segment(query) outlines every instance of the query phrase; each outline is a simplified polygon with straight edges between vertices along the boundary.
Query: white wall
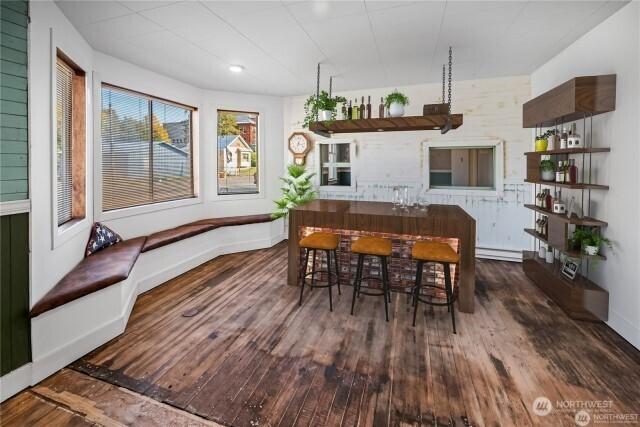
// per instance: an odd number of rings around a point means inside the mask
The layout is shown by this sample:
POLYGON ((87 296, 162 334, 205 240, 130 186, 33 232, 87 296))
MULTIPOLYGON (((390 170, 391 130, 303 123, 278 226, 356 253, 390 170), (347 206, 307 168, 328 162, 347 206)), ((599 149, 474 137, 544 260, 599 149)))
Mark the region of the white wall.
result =
MULTIPOLYGON (((31 2, 30 49, 30 149, 32 217, 31 260, 31 302, 32 306, 82 259, 91 223, 103 219, 99 212, 94 212, 93 194, 95 173, 93 164, 94 142, 93 111, 101 100, 92 98, 101 81, 197 107, 198 124, 195 138, 199 139, 199 199, 193 204, 142 214, 133 212, 128 216, 104 221, 125 238, 147 234, 202 218, 270 212, 279 192, 278 178, 283 170, 282 98, 274 97, 203 90, 92 50, 53 2, 49 1, 31 2), (52 145, 51 102, 52 55, 50 29, 52 29, 54 43, 87 72, 88 113, 87 118, 87 169, 88 177, 87 220, 55 242, 52 235, 58 227, 52 222, 52 170, 51 155, 52 145), (259 195, 235 196, 218 196, 216 184, 216 112, 218 108, 260 112, 259 155, 261 170, 261 191, 259 195)), ((94 131, 98 137, 100 132, 99 126, 94 131)))
MULTIPOLYGON (((464 113, 464 125, 443 136, 437 131, 344 134, 332 138, 356 140, 357 154, 354 160, 354 178, 357 188, 352 191, 321 191, 321 197, 391 201, 391 190, 394 185, 407 184, 416 191, 423 183, 429 169, 425 157, 425 143, 444 141, 455 143, 483 138, 504 140, 504 192, 498 195, 448 194, 432 192, 430 203, 459 204, 477 220, 477 246, 479 255, 508 259, 521 259, 521 249, 531 247, 531 241, 522 230, 532 222, 531 215, 522 206, 529 199, 529 186, 524 184, 525 172, 524 152, 529 148, 531 133, 522 127, 522 104, 530 98, 529 76, 453 82, 453 113, 464 113)), ((421 115, 423 104, 441 102, 441 84, 424 84, 397 88, 409 97, 411 103, 405 110, 405 115, 421 115)), ((300 128, 304 115, 303 105, 306 97, 285 97, 285 138, 300 128)), ((373 114, 376 118, 380 99, 395 88, 380 88, 351 92, 339 92, 339 79, 334 79, 335 93, 350 99, 371 95, 373 114)), ((316 169, 314 152, 307 156, 308 168, 316 169)), ((287 163, 293 161, 285 142, 287 163)), ((312 135, 317 140, 324 140, 322 136, 312 135)))
POLYGON ((640 100, 640 5, 634 1, 620 10, 534 72, 531 77, 532 97, 537 95, 573 77, 584 75, 617 74, 616 111, 593 118, 593 146, 611 146, 611 154, 594 157, 595 181, 610 185, 610 190, 605 192, 593 191, 592 216, 607 221, 609 225, 605 230, 605 235, 613 241, 613 249, 606 251, 608 259, 591 269, 590 278, 609 291, 609 325, 634 345, 640 349, 640 233, 640 170, 638 166, 640 159, 640 100))

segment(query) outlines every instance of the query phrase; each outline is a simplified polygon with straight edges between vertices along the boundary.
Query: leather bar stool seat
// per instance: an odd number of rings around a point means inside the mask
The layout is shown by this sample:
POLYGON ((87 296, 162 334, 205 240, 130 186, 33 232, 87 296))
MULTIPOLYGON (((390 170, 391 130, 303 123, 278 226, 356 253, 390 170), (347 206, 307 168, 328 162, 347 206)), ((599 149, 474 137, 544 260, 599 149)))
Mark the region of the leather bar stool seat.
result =
POLYGON ((456 332, 454 306, 454 297, 451 280, 450 265, 459 263, 459 254, 455 252, 451 246, 445 243, 428 241, 417 241, 412 248, 412 256, 417 262, 416 280, 413 292, 413 301, 414 307, 413 322, 413 326, 415 326, 417 311, 419 303, 422 303, 435 306, 446 306, 451 315, 454 335, 456 332), (424 263, 437 263, 442 265, 444 272, 445 284, 444 288, 434 284, 422 285, 422 278, 424 263), (440 289, 445 291, 446 298, 446 302, 438 302, 421 298, 420 293, 422 287, 440 289))
POLYGON ((352 246, 352 252, 360 254, 376 256, 382 256, 386 257, 391 256, 392 250, 392 245, 389 239, 367 236, 359 238, 352 246))
MULTIPOLYGON (((384 300, 385 316, 386 320, 389 321, 388 312, 388 304, 391 300, 390 296, 390 292, 388 268, 388 259, 392 253, 392 244, 390 239, 368 236, 363 236, 353 243, 351 248, 353 253, 358 254, 358 260, 353 292, 351 310, 352 316, 354 311, 356 296, 358 297, 362 294, 372 296, 383 296, 384 300), (364 259, 367 255, 380 258, 382 289, 380 292, 374 292, 362 291, 361 288, 364 259)), ((379 280, 381 279, 370 277, 364 279, 372 279, 379 280)))
POLYGON ((328 288, 329 294, 330 311, 332 311, 332 288, 336 283, 338 287, 338 293, 341 294, 339 275, 339 264, 337 250, 339 246, 340 238, 339 234, 324 232, 315 232, 299 240, 299 246, 305 250, 304 259, 304 263, 300 271, 301 288, 300 293, 299 305, 302 306, 303 295, 305 286, 309 286, 311 289, 316 288, 328 288), (327 270, 316 270, 316 257, 318 249, 326 254, 327 270), (327 284, 315 284, 315 277, 316 273, 327 273, 327 284), (313 253, 312 264, 312 271, 308 273, 309 255, 313 253), (333 255, 335 266, 335 272, 331 267, 331 256, 333 255), (311 274, 311 283, 307 284, 306 278, 311 274), (337 283, 331 282, 334 275, 337 283))

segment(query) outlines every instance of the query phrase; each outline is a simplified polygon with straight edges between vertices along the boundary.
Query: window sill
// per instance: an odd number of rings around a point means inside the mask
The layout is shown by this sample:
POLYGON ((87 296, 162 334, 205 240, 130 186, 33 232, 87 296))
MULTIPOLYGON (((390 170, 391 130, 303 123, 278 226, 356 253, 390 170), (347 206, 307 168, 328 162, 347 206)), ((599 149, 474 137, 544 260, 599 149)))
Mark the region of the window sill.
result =
POLYGON ((236 193, 222 194, 216 194, 216 195, 213 201, 228 201, 245 200, 249 200, 264 199, 265 195, 259 191, 254 193, 242 193, 234 194, 236 193))
MULTIPOLYGON (((61 246, 83 231, 86 231, 90 224, 89 219, 86 217, 81 219, 74 219, 53 228, 52 245, 52 249, 55 249, 61 246)), ((87 239, 90 236, 86 235, 87 239)))
POLYGON ((448 189, 444 188, 434 188, 427 190, 427 195, 451 195, 466 196, 489 197, 493 197, 497 198, 502 196, 502 192, 495 189, 491 190, 481 189, 483 190, 478 190, 463 188, 452 188, 448 189))
POLYGON ((202 203, 202 197, 192 197, 194 198, 183 199, 144 205, 103 212, 96 212, 96 221, 106 221, 123 218, 137 216, 155 212, 200 204, 202 203))

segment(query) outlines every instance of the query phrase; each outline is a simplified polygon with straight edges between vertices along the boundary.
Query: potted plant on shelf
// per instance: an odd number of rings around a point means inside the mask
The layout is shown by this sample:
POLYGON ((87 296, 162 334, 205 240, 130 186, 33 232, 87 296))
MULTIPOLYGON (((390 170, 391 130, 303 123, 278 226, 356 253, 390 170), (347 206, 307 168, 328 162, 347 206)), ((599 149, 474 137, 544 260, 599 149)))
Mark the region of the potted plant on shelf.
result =
POLYGON ((409 100, 407 96, 403 94, 396 90, 395 90, 385 98, 385 105, 388 109, 390 117, 400 117, 404 115, 404 107, 409 104, 409 100))
POLYGON ((305 167, 300 165, 291 164, 287 168, 288 174, 280 179, 284 184, 281 188, 283 194, 281 198, 275 201, 276 207, 275 211, 271 215, 273 219, 277 219, 287 216, 291 209, 309 202, 315 199, 316 193, 313 189, 313 184, 311 179, 315 174, 307 171, 305 167))
POLYGON ((568 242, 574 250, 579 250, 586 255, 594 256, 599 254, 601 246, 604 244, 611 248, 612 246, 610 240, 600 235, 600 233, 594 229, 584 228, 576 228, 568 242))
POLYGON ((308 128, 310 123, 317 121, 331 121, 336 119, 337 104, 346 102, 345 98, 340 96, 332 97, 325 91, 321 91, 319 96, 311 95, 306 101, 304 106, 305 114, 303 125, 303 127, 308 128))
POLYGON ((541 173, 541 179, 544 181, 551 181, 549 182, 555 181, 555 166, 553 161, 548 158, 546 158, 541 161, 540 165, 541 173))
POLYGON ((535 151, 538 152, 546 151, 548 149, 555 149, 556 131, 555 129, 549 129, 544 133, 536 137, 535 146, 535 151), (551 144, 550 145, 549 140, 552 140, 551 144))

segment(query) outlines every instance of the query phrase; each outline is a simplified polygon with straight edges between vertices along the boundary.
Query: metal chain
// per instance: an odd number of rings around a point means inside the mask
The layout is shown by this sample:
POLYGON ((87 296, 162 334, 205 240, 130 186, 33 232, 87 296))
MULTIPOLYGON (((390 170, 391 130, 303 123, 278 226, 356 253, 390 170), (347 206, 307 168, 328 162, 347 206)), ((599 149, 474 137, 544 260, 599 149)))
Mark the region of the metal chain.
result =
POLYGON ((446 80, 445 73, 445 64, 443 64, 442 69, 442 102, 444 105, 445 101, 445 84, 446 80))
POLYGON ((448 76, 448 106, 449 116, 451 113, 451 108, 452 104, 451 104, 452 82, 452 49, 450 46, 449 51, 449 61, 448 65, 449 65, 448 71, 449 69, 448 76))
MULTIPOLYGON (((317 68, 317 76, 316 95, 316 101, 319 101, 319 96, 320 76, 320 63, 318 63, 317 68)), ((318 121, 319 117, 319 110, 316 106, 316 121, 318 121)))

